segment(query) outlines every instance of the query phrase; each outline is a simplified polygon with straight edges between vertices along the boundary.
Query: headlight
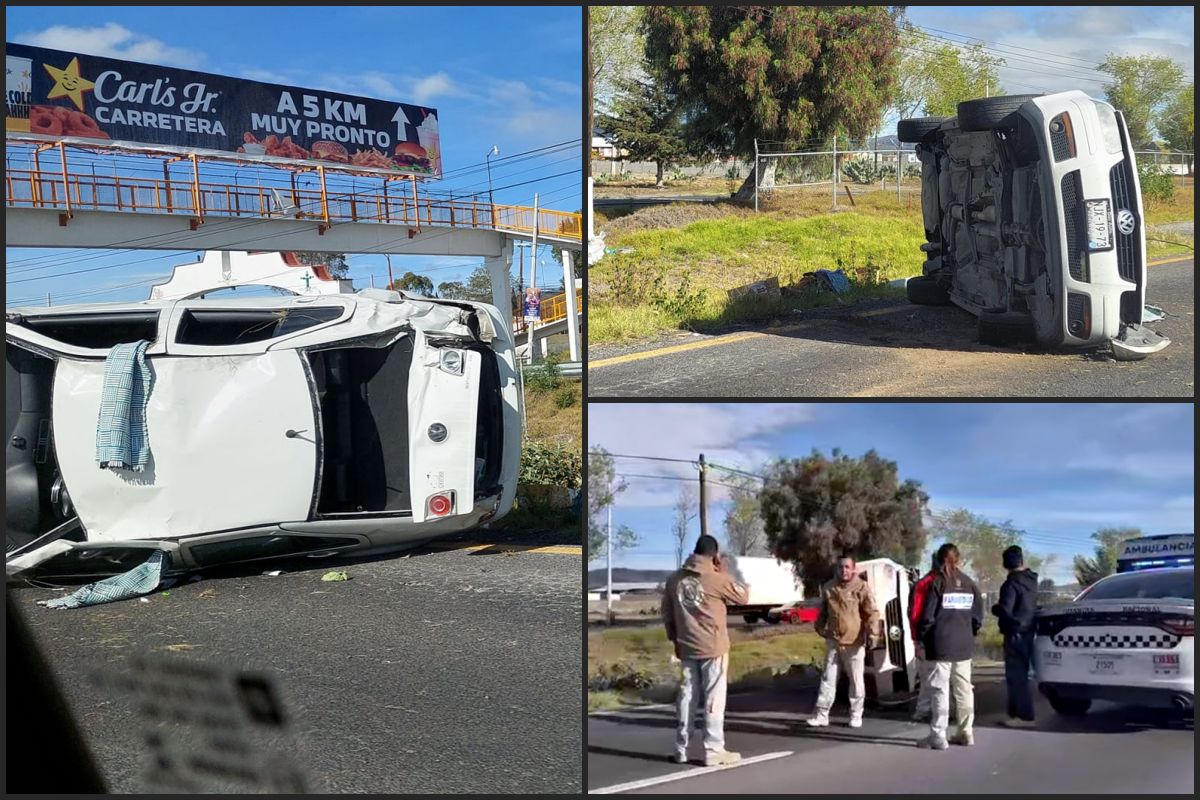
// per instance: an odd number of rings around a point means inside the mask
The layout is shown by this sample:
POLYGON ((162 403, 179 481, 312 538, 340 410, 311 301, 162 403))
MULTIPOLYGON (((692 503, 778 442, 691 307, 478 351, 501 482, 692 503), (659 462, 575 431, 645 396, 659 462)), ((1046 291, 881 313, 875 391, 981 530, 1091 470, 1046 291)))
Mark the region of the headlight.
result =
POLYGON ((461 351, 450 349, 440 351, 439 367, 445 372, 456 375, 461 375, 463 371, 463 356, 461 351))

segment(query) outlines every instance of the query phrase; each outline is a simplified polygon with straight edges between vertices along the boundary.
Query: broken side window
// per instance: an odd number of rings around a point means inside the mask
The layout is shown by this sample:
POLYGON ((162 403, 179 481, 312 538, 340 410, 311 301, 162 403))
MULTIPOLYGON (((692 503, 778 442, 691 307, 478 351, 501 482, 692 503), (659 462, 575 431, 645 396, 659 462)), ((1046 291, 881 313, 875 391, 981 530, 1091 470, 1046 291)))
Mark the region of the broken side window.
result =
POLYGON ((294 333, 338 319, 345 312, 341 306, 281 309, 187 309, 180 320, 176 336, 177 344, 210 346, 237 345, 263 341, 294 333))

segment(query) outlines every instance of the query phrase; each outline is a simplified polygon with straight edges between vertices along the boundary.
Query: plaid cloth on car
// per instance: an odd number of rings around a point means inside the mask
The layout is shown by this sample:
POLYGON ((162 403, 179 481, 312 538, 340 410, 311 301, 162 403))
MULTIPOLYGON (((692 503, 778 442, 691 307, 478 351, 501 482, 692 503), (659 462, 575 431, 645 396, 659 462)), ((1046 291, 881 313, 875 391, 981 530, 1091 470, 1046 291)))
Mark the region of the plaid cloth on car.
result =
POLYGON ((145 352, 150 343, 143 340, 131 343, 119 344, 111 349, 106 360, 96 437, 96 460, 99 468, 144 472, 149 460, 148 433, 146 419, 146 409, 151 383, 151 373, 145 361, 145 352))
POLYGON ((165 553, 161 550, 155 550, 146 562, 120 575, 115 576, 81 587, 71 595, 46 601, 38 601, 48 608, 73 608, 95 605, 132 598, 154 591, 160 583, 165 553))

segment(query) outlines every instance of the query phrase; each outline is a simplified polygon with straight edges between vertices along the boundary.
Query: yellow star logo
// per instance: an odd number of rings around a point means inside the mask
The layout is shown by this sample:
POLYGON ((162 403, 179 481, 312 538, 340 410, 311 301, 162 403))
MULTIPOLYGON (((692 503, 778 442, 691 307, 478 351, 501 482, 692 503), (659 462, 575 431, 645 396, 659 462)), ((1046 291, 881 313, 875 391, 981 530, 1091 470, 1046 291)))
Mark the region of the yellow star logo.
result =
POLYGON ((55 85, 48 94, 46 98, 51 100, 63 97, 68 97, 80 111, 84 110, 83 92, 94 90, 94 83, 79 75, 78 57, 72 59, 65 69, 58 69, 47 64, 43 66, 55 81, 55 85))

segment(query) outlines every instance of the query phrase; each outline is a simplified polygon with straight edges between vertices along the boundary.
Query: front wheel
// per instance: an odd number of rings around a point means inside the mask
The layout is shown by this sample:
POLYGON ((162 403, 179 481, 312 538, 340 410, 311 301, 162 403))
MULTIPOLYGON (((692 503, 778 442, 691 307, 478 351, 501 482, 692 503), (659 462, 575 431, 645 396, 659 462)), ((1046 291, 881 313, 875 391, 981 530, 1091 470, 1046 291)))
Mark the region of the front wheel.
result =
POLYGON ((920 118, 901 119, 897 126, 897 137, 900 142, 913 144, 922 143, 928 143, 932 141, 936 132, 947 119, 946 117, 926 117, 920 118))
POLYGON ((746 623, 751 624, 755 623, 758 619, 760 615, 754 614, 744 614, 743 618, 746 623))
POLYGON ((1071 698, 1052 695, 1047 698, 1052 708, 1059 714, 1065 716, 1081 716, 1087 713, 1090 708, 1092 700, 1085 698, 1071 698))

